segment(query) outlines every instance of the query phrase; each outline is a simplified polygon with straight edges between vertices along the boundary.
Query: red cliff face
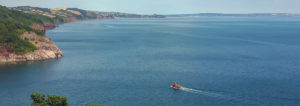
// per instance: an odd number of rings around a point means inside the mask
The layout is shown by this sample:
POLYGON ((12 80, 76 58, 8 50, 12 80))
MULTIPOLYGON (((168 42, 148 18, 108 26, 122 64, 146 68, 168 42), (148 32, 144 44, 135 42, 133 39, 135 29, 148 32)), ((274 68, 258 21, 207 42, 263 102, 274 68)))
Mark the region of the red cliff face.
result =
POLYGON ((45 33, 46 30, 55 28, 55 25, 50 23, 45 23, 44 26, 42 26, 39 24, 35 24, 37 23, 34 24, 30 27, 37 30, 44 31, 45 33))
POLYGON ((54 24, 46 23, 44 26, 44 30, 52 29, 56 27, 54 24))
POLYGON ((31 28, 42 31, 46 30, 45 29, 45 28, 39 24, 36 23, 32 25, 31 28))
POLYGON ((26 39, 24 38, 31 39, 31 41, 29 41, 39 49, 34 51, 35 52, 30 52, 23 55, 18 55, 12 51, 14 50, 9 46, 8 45, 0 46, 0 64, 13 63, 27 61, 40 60, 53 59, 62 57, 63 55, 62 51, 54 44, 54 42, 45 36, 40 36, 32 32, 26 32, 20 36, 22 37, 20 38, 26 39))
POLYGON ((9 56, 9 54, 13 53, 13 49, 9 46, 7 45, 3 45, 5 46, 0 46, 0 57, 5 57, 5 58, 9 56))
POLYGON ((74 22, 81 21, 75 17, 66 17, 63 19, 67 21, 64 22, 74 22))

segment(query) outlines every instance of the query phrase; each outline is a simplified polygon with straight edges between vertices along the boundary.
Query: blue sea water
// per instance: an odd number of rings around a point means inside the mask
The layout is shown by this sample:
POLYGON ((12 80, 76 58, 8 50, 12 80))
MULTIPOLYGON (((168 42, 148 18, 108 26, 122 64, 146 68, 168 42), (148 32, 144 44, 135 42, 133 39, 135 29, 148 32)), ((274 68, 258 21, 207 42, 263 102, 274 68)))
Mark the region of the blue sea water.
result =
POLYGON ((106 106, 226 106, 300 106, 300 19, 283 17, 182 17, 180 18, 144 19, 122 19, 87 21, 64 24, 52 30, 47 31, 47 35, 59 46, 64 53, 64 58, 16 65, 1 66, 0 71, 0 106, 22 106, 31 104, 30 94, 34 92, 66 96, 71 106, 82 106, 87 102, 93 104, 106 104, 106 106), (175 90, 169 87, 175 81, 183 86, 184 90, 175 90))

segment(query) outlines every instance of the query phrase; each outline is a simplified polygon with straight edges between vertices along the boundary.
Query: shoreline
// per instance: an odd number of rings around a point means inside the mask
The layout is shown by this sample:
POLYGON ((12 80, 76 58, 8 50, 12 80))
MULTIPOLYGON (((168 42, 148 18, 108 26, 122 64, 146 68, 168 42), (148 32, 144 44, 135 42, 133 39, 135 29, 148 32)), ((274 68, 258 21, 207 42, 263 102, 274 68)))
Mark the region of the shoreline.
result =
MULTIPOLYGON (((47 37, 47 35, 43 36, 40 36, 32 32, 25 32, 24 34, 20 35, 23 39, 33 39, 33 41, 29 41, 34 45, 38 48, 38 49, 32 52, 27 53, 23 55, 18 55, 13 52, 8 53, 4 55, 3 56, 4 53, 1 55, 0 53, 0 65, 16 64, 33 61, 41 61, 53 59, 58 59, 63 57, 63 52, 58 48, 60 47, 56 46, 54 42, 47 37)), ((58 27, 63 24, 70 23, 86 21, 102 20, 111 19, 121 19, 117 17, 112 17, 110 18, 103 18, 91 19, 75 20, 67 22, 52 24, 47 24, 50 26, 43 26, 42 29, 43 27, 42 31, 47 32, 45 31, 50 30, 58 27)), ((0 52, 2 47, 4 46, 0 46, 0 52)), ((8 52, 9 51, 5 51, 3 52, 8 52)))
MULTIPOLYGON (((7 46, 0 46, 0 51, 3 53, 1 54, 0 55, 0 65, 17 64, 18 64, 31 61, 42 61, 52 59, 58 59, 63 57, 63 53, 58 46, 56 46, 54 42, 47 37, 47 35, 43 36, 40 36, 33 32, 26 32, 19 36, 24 39, 30 39, 30 41, 33 45, 37 47, 38 49, 32 52, 27 53, 23 55, 19 55, 13 52, 12 53, 10 49, 6 49, 11 47, 7 46)), ((47 32, 45 31, 53 29, 57 27, 58 27, 63 24, 76 22, 94 20, 103 20, 101 19, 86 19, 82 20, 76 20, 68 22, 61 23, 55 24, 46 24, 50 26, 46 26, 40 27, 42 31, 47 32)))
MULTIPOLYGON (((24 39, 30 39, 33 41, 29 41, 34 45, 38 48, 38 49, 32 52, 27 53, 23 55, 19 55, 13 52, 10 52, 10 50, 1 50, 1 49, 6 47, 4 46, 0 46, 0 50, 3 53, 1 54, 0 55, 0 65, 19 64, 36 61, 42 61, 54 59, 58 59, 63 57, 63 53, 58 46, 56 46, 54 42, 45 35, 46 36, 40 36, 36 34, 33 32, 26 32, 23 34, 19 36, 24 39)), ((44 26, 38 26, 39 30, 41 30, 45 32, 48 30, 50 30, 58 27, 63 24, 70 23, 86 21, 100 20, 111 19, 117 19, 114 17, 110 18, 102 18, 92 19, 74 20, 67 22, 52 24, 47 24, 44 26)))
POLYGON ((0 57, 0 64, 16 64, 17 62, 21 62, 41 60, 55 59, 60 58, 63 56, 63 52, 57 47, 53 41, 46 36, 40 36, 33 32, 25 32, 24 34, 20 35, 21 38, 26 39, 30 39, 30 41, 29 42, 33 44, 36 48, 37 46, 37 50, 27 53, 23 55, 19 55, 11 51, 11 50, 10 46, 2 46, 0 47, 2 54, 0 57))

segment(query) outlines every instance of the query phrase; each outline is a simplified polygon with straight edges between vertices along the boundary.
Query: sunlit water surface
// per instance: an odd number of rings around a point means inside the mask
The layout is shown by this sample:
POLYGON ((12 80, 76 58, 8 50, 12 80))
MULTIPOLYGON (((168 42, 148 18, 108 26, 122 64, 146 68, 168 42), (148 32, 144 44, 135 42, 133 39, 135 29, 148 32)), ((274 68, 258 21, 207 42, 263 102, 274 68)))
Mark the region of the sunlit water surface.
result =
POLYGON ((295 18, 255 17, 248 18, 242 17, 187 17, 183 18, 145 19, 123 19, 88 21, 64 24, 52 30, 47 31, 47 35, 59 46, 64 53, 64 57, 60 59, 0 67, 0 106, 31 105, 30 94, 34 92, 67 96, 70 106, 83 106, 85 102, 93 104, 105 104, 109 106, 216 106, 224 105, 231 106, 245 106, 250 105, 263 106, 270 105, 274 106, 285 105, 295 106, 300 105, 300 19, 295 18), (175 81, 183 86, 184 90, 175 90, 169 87, 175 81))

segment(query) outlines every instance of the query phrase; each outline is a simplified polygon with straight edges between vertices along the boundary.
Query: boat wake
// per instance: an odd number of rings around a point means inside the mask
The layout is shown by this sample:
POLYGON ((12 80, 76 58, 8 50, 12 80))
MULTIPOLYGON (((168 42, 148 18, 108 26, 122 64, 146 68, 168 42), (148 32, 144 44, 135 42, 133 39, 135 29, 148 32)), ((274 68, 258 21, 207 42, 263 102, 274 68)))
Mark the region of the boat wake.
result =
POLYGON ((221 98, 226 97, 224 95, 217 93, 206 91, 189 88, 183 87, 182 86, 181 90, 184 91, 188 92, 193 93, 204 95, 214 97, 219 97, 217 98, 223 97, 221 98))
POLYGON ((235 101, 245 102, 257 105, 259 105, 261 104, 256 102, 258 101, 255 102, 249 99, 248 99, 241 97, 235 97, 227 95, 226 95, 219 93, 208 91, 201 90, 189 88, 183 87, 179 90, 181 90, 187 92, 198 94, 207 96, 217 98, 226 100, 235 101))

